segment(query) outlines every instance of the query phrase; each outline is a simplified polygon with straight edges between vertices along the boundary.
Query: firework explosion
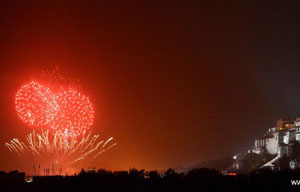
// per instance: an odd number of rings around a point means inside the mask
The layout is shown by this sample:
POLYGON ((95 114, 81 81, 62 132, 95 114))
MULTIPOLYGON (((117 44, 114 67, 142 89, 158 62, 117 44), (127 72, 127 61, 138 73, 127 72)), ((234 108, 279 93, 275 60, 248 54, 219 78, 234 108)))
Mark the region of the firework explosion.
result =
POLYGON ((24 161, 28 160, 29 162, 49 167, 55 164, 60 167, 66 168, 79 163, 90 163, 102 153, 108 150, 117 144, 112 142, 112 137, 105 141, 99 139, 99 135, 92 135, 91 132, 87 133, 87 130, 92 126, 94 119, 94 110, 89 98, 73 87, 64 84, 54 87, 52 80, 46 84, 42 84, 36 81, 32 81, 22 86, 17 92, 15 99, 15 105, 17 113, 21 120, 34 129, 31 133, 27 135, 27 142, 23 142, 16 138, 5 144, 8 149, 19 156, 24 161))
POLYGON ((89 127, 93 124, 94 116, 94 112, 93 107, 88 97, 82 94, 73 88, 60 89, 55 91, 38 83, 38 82, 33 81, 29 83, 22 86, 18 91, 15 98, 15 102, 16 108, 18 115, 23 121, 31 126, 38 127, 46 128, 50 128, 54 130, 57 130, 61 133, 66 133, 70 136, 75 137, 81 134, 85 130, 89 129, 89 127))

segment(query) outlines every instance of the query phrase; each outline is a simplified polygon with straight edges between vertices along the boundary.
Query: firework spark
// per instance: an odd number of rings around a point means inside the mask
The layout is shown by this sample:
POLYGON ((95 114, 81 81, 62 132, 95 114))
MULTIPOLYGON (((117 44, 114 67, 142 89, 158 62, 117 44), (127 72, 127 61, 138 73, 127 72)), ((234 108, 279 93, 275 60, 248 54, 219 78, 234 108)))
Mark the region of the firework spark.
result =
POLYGON ((68 136, 75 137, 81 134, 85 130, 89 129, 93 123, 94 117, 94 110, 89 98, 73 88, 67 87, 61 87, 57 90, 53 90, 34 81, 31 82, 22 86, 18 91, 15 98, 16 112, 17 110, 18 115, 23 121, 31 126, 38 128, 44 128, 57 130, 61 133, 68 133, 68 136))
POLYGON ((5 144, 8 149, 12 152, 16 153, 19 157, 23 159, 27 159, 31 161, 42 162, 45 164, 52 165, 54 161, 55 163, 61 166, 67 167, 81 161, 90 162, 94 161, 100 154, 107 151, 111 148, 117 144, 112 142, 113 138, 112 137, 106 140, 99 140, 99 135, 93 135, 89 132, 83 131, 82 135, 76 138, 74 137, 66 137, 57 131, 52 134, 51 135, 49 130, 39 132, 38 134, 34 129, 30 134, 27 135, 27 142, 26 144, 16 138, 12 139, 10 142, 5 144))
POLYGON ((92 135, 92 133, 86 131, 92 126, 94 119, 94 109, 88 97, 81 93, 74 87, 65 83, 57 83, 53 83, 51 78, 41 84, 40 81, 32 81, 22 86, 17 92, 15 99, 15 105, 18 116, 27 124, 31 127, 34 128, 32 132, 28 134, 25 142, 15 138, 5 144, 10 151, 16 154, 24 161, 28 161, 32 163, 41 165, 45 167, 57 166, 66 168, 75 167, 80 164, 85 166, 94 161, 99 155, 108 150, 117 144, 112 142, 112 137, 106 140, 101 140, 98 135, 92 135))
POLYGON ((20 118, 26 123, 32 126, 38 127, 46 125, 48 122, 52 121, 57 114, 59 107, 55 99, 55 95, 52 94, 50 89, 45 87, 41 85, 36 82, 31 82, 22 86, 17 92, 15 100, 16 110, 20 118))

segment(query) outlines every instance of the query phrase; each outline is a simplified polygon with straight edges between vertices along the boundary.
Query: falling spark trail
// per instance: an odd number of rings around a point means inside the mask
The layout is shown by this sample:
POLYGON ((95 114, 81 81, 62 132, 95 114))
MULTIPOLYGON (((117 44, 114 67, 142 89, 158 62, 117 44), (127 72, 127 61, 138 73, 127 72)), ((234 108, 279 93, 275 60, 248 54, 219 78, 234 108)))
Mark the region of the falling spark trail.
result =
POLYGON ((112 137, 106 140, 99 140, 99 135, 91 136, 91 131, 87 134, 84 130, 82 136, 74 137, 68 137, 68 139, 58 131, 54 132, 53 135, 49 134, 49 130, 41 131, 41 133, 36 133, 34 129, 32 132, 27 135, 27 145, 16 138, 5 144, 8 149, 12 152, 16 153, 19 157, 24 158, 29 158, 40 161, 57 161, 57 158, 61 162, 68 166, 85 159, 93 161, 100 154, 108 150, 112 147, 116 145, 116 143, 110 143, 113 139, 112 137))

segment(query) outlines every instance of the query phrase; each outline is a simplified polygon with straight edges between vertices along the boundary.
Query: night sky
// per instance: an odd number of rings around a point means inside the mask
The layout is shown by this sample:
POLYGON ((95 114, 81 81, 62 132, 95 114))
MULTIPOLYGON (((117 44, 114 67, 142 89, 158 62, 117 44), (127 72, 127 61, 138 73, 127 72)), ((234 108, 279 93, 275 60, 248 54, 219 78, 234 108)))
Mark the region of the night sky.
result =
POLYGON ((280 118, 300 114, 300 20, 299 7, 296 3, 276 2, 269 3, 261 1, 237 2, 183 1, 129 1, 60 1, 19 1, 9 0, 0 2, 0 130, 0 169, 7 170, 18 168, 18 162, 3 144, 16 136, 23 140, 31 129, 17 117, 14 105, 14 96, 22 84, 43 70, 52 70, 57 66, 62 73, 71 78, 79 79, 84 91, 90 95, 95 108, 95 122, 91 129, 105 138, 113 136, 119 145, 96 160, 95 166, 115 170, 132 168, 161 169, 179 166, 187 167, 203 161, 231 156, 247 148, 280 118))

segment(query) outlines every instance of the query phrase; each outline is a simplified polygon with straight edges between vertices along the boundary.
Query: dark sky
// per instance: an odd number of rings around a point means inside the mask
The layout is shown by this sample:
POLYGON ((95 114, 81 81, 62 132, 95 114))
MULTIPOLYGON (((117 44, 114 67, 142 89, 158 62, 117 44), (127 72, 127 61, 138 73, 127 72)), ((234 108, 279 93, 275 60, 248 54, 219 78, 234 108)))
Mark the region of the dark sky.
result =
POLYGON ((177 166, 189 166, 203 161, 230 156, 250 146, 255 138, 260 136, 269 128, 275 125, 275 121, 282 117, 300 114, 300 41, 299 6, 293 2, 275 1, 268 3, 262 1, 236 2, 186 1, 118 1, 61 1, 19 1, 9 0, 0 2, 0 128, 0 169, 14 169, 18 165, 3 144, 14 137, 23 139, 31 130, 17 117, 14 106, 14 96, 19 87, 33 75, 45 69, 52 70, 56 65, 64 73, 71 77, 80 79, 82 87, 91 94, 96 113, 96 121, 91 129, 105 138, 113 136, 118 146, 98 159, 96 165, 109 169, 127 169, 131 167, 150 169, 161 169, 177 166))

